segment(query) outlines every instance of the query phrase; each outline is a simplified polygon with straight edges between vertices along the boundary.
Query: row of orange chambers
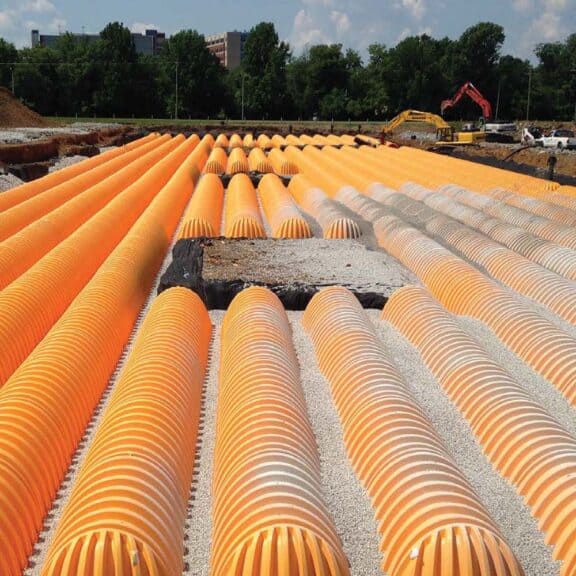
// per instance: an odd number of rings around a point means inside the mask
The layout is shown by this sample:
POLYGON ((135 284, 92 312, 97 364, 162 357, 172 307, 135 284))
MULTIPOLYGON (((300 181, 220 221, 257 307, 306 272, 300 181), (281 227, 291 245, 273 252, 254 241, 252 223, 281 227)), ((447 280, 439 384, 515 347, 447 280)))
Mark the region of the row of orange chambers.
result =
MULTIPOLYGON (((10 423, 3 441, 4 491, 19 482, 24 492, 2 499, 8 521, 6 534, 22 534, 21 539, 7 539, 12 545, 5 555, 7 566, 5 572, 11 574, 23 560, 66 467, 66 455, 70 457, 87 420, 113 366, 146 293, 145 279, 150 282, 157 263, 162 257, 177 219, 192 189, 199 170, 198 165, 206 153, 193 137, 190 141, 159 139, 154 135, 126 150, 114 152, 119 156, 133 152, 142 157, 146 147, 157 139, 163 164, 143 181, 128 187, 132 195, 109 205, 117 207, 127 199, 142 195, 146 189, 153 199, 147 209, 137 205, 118 220, 112 207, 102 217, 89 219, 90 226, 80 228, 72 243, 62 243, 38 264, 25 273, 26 282, 13 282, 0 296, 9 295, 20 308, 20 331, 9 314, 2 317, 3 327, 8 325, 6 348, 26 356, 42 338, 58 318, 62 316, 48 335, 15 371, 18 361, 3 376, 0 402, 10 423), (111 230, 106 223, 129 225, 130 219, 137 224, 111 254, 76 299, 73 290, 62 293, 63 278, 75 280, 78 294, 84 267, 96 271, 101 253, 89 256, 74 249, 74 244, 95 233, 98 226, 111 230), (44 445, 38 441, 46 436, 55 441, 57 457, 46 463, 44 445), (112 317, 105 319, 95 311, 103 300, 112 317), (87 386, 77 390, 73 384, 86 376, 90 375, 87 386), (22 408, 32 397, 35 401, 22 413, 22 408), (72 298, 74 304, 62 315, 72 298), (29 414, 31 405, 37 410, 35 414, 29 414), (40 299, 33 300, 36 292, 40 292, 40 299), (93 346, 94 342, 101 342, 103 347, 93 346), (26 292, 26 283, 34 287, 26 292), (67 398, 66 408, 60 403, 67 398), (46 365, 55 373, 46 372, 46 365)), ((40 181, 2 197, 5 202, 27 202, 37 195, 49 197, 45 182, 40 181)), ((49 176, 51 187, 58 188, 57 178, 73 177, 69 172, 49 176)), ((98 168, 97 162, 118 161, 108 156, 90 161, 90 170, 98 168)), ((73 195, 73 187, 61 187, 59 191, 73 195)), ((47 218, 42 227, 49 227, 51 222, 47 218)), ((70 198, 66 205, 75 206, 70 198)))
MULTIPOLYGON (((243 148, 248 149, 259 148, 263 150, 267 150, 283 148, 291 145, 300 147, 308 145, 319 146, 330 146, 355 145, 355 137, 350 135, 337 136, 332 134, 326 136, 318 134, 312 136, 304 134, 300 136, 290 134, 285 137, 281 135, 277 134, 270 137, 265 134, 261 134, 255 138, 252 133, 248 133, 243 137, 236 133, 232 134, 229 138, 226 134, 222 133, 216 137, 215 143, 215 147, 228 149, 243 148)), ((366 135, 361 138, 367 143, 375 145, 379 141, 366 135)))
MULTIPOLYGON (((182 572, 184 532, 200 413, 200 404, 212 327, 207 311, 195 293, 177 287, 158 296, 146 318, 90 446, 50 546, 43 575, 119 574, 178 574, 182 572)), ((348 562, 320 487, 320 461, 306 407, 288 318, 278 298, 265 288, 249 288, 234 299, 222 323, 213 485, 211 574, 288 574, 349 575, 348 562)), ((357 477, 370 496, 378 526, 383 571, 391 575, 521 575, 522 569, 497 526, 454 461, 403 380, 369 318, 351 293, 338 287, 325 289, 313 298, 302 319, 329 387, 343 429, 343 441, 357 477)), ((404 287, 393 295, 381 315, 413 344, 446 393, 462 413, 489 461, 523 496, 562 564, 563 575, 575 574, 574 515, 576 440, 548 414, 461 328, 452 315, 423 287, 404 287)))
POLYGON ((120 356, 175 233, 214 143, 210 138, 153 135, 1 194, 0 201, 0 376, 0 492, 0 574, 19 574, 24 565, 73 455, 120 356))

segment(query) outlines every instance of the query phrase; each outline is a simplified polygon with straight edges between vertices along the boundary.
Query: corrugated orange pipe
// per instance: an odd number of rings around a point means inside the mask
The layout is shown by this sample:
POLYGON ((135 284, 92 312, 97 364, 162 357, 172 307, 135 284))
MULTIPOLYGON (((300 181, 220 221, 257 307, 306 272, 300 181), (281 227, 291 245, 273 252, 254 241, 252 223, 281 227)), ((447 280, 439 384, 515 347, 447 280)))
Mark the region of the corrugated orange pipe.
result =
POLYGON ((186 238, 209 237, 219 236, 221 227, 222 213, 224 198, 224 188, 221 180, 219 176, 212 174, 205 174, 200 180, 185 214, 179 234, 179 239, 186 238))
POLYGON ((226 191, 225 210, 225 236, 228 238, 265 238, 266 235, 259 208, 255 189, 249 177, 245 174, 237 174, 231 180, 226 191))
POLYGON ((124 146, 118 147, 93 157, 67 167, 56 171, 34 181, 26 183, 7 191, 3 192, 0 196, 0 213, 43 192, 61 184, 104 164, 128 152, 144 146, 159 137, 159 134, 154 133, 137 140, 124 146))
POLYGON ((175 143, 169 140, 103 180, 24 228, 0 244, 0 291, 28 269, 37 261, 67 237, 114 198, 151 168, 175 147, 175 143))
POLYGON ((275 173, 279 175, 288 176, 293 175, 298 173, 298 168, 281 150, 277 149, 272 149, 269 154, 268 157, 269 162, 271 163, 275 173))
POLYGON ((180 574, 183 570, 184 527, 193 471, 203 383, 206 369, 211 330, 210 318, 200 298, 185 288, 173 288, 162 293, 154 302, 142 326, 83 463, 68 503, 60 520, 42 572, 43 576, 124 576, 126 568, 145 574, 180 574), (75 554, 81 548, 84 554, 75 554))
POLYGON ((114 172, 123 168, 168 140, 171 136, 167 135, 153 140, 104 164, 90 170, 76 177, 16 205, 0 214, 0 241, 4 240, 47 213, 53 210, 104 179, 114 172))
POLYGON ((448 574, 465 574, 469 576, 503 576, 522 575, 523 571, 499 530, 466 479, 453 462, 433 427, 415 401, 375 334, 372 325, 354 296, 347 289, 334 287, 324 290, 313 297, 305 312, 303 321, 314 345, 319 366, 330 384, 334 401, 344 430, 344 442, 354 469, 370 496, 381 535, 382 569, 391 576, 444 576, 448 574))
POLYGON ((226 134, 224 133, 220 133, 217 137, 214 145, 215 147, 228 148, 230 144, 229 140, 226 134))
POLYGON ((222 327, 222 346, 213 485, 213 528, 211 576, 225 576, 236 574, 265 576, 298 575, 349 576, 348 563, 321 493, 319 460, 314 435, 307 416, 303 392, 300 384, 298 363, 293 346, 288 318, 278 298, 266 288, 254 287, 242 292, 232 301, 222 327))
POLYGON ((221 174, 225 173, 228 159, 226 152, 223 147, 214 147, 209 157, 204 169, 205 173, 221 174))
POLYGON ((302 209, 313 217, 320 225, 323 231, 323 235, 325 239, 344 239, 357 238, 361 236, 361 231, 357 222, 347 216, 338 208, 337 204, 330 200, 320 188, 314 187, 312 183, 302 174, 298 174, 293 177, 288 186, 289 191, 302 209))
POLYGON ((35 347, 70 304, 119 242, 195 146, 196 140, 192 139, 186 142, 183 136, 174 138, 174 144, 182 144, 139 180, 124 191, 99 212, 0 293, 0 346, 3 358, 0 364, 0 386, 2 386, 18 366, 35 347))
POLYGON ((0 539, 0 575, 16 576, 21 574, 39 531, 97 403, 112 374, 162 263, 181 215, 191 195, 194 184, 191 173, 194 157, 184 161, 169 182, 154 199, 132 228, 53 328, 20 366, 0 391, 0 533, 7 537, 0 539))
POLYGON ((242 137, 235 133, 231 137, 229 141, 229 148, 232 149, 237 148, 241 148, 244 146, 243 139, 242 137))
POLYGON ((247 157, 242 148, 233 148, 228 158, 226 172, 232 175, 239 173, 247 173, 249 170, 249 165, 247 157))
POLYGON ((312 237, 312 233, 308 224, 297 208, 290 194, 284 186, 279 178, 274 174, 268 174, 262 178, 259 184, 258 191, 260 198, 262 207, 271 229, 273 238, 290 238, 295 239, 312 237))
POLYGON ((265 154, 262 149, 258 148, 254 148, 250 153, 248 158, 250 171, 262 173, 269 173, 274 171, 272 165, 265 154))
POLYGON ((260 134, 257 139, 257 143, 258 147, 264 149, 264 150, 268 150, 272 147, 272 143, 270 138, 265 134, 260 134))
POLYGON ((570 576, 576 572, 576 507, 576 439, 566 431, 510 377, 506 371, 492 360, 480 345, 461 329, 448 312, 424 289, 417 287, 406 287, 395 292, 385 306, 382 317, 396 328, 414 345, 445 391, 467 420, 490 462, 513 484, 539 522, 539 528, 545 532, 547 544, 554 546, 554 558, 563 561, 561 575, 570 576))
POLYGON ((576 251, 546 240, 534 235, 522 228, 505 223, 481 211, 435 192, 414 184, 403 186, 402 192, 414 199, 420 200, 430 207, 458 220, 458 221, 483 233, 518 253, 571 280, 576 280, 576 251))

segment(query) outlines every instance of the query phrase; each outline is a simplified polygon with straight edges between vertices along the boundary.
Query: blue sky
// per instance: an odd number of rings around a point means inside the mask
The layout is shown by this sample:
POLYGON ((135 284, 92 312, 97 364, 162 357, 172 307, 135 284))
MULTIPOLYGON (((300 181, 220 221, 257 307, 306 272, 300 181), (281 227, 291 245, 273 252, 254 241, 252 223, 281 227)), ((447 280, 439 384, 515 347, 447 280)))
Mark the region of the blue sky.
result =
POLYGON ((436 37, 447 36, 456 38, 468 27, 479 21, 491 21, 504 25, 507 36, 505 52, 531 59, 535 43, 561 40, 576 30, 576 0, 214 0, 210 2, 194 0, 102 0, 87 2, 76 0, 0 0, 0 36, 21 47, 30 45, 30 30, 38 27, 43 34, 67 31, 97 33, 110 21, 118 20, 136 32, 151 26, 170 34, 184 28, 191 28, 207 34, 230 30, 248 29, 262 20, 274 22, 282 39, 289 41, 295 53, 314 43, 335 42, 360 50, 364 55, 367 46, 375 41, 393 45, 407 35, 425 33, 436 37))

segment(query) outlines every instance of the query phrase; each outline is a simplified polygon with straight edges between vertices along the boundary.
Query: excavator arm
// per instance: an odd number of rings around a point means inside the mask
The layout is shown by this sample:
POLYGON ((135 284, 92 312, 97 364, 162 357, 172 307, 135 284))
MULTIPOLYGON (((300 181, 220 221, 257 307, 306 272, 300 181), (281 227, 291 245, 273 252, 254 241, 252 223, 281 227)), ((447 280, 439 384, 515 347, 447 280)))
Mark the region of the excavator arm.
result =
POLYGON ((481 107, 483 116, 485 120, 491 118, 492 114, 492 108, 490 103, 474 85, 470 82, 464 83, 453 98, 442 101, 441 106, 441 113, 443 114, 448 109, 456 105, 465 94, 481 107))

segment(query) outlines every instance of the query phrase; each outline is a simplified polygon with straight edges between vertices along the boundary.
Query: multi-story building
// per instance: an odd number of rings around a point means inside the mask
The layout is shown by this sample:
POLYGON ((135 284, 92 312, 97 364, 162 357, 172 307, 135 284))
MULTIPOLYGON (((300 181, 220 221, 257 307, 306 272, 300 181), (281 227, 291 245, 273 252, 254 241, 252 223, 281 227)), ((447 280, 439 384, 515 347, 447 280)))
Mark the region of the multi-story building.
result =
POLYGON ((218 57, 222 65, 230 70, 232 70, 240 66, 243 56, 245 42, 248 36, 248 32, 235 32, 227 32, 206 37, 206 43, 209 50, 218 57))
MULTIPOLYGON (((146 30, 144 34, 140 33, 131 33, 133 38, 136 50, 139 54, 148 55, 159 55, 162 46, 166 39, 165 33, 152 29, 146 30)), ((32 47, 40 46, 49 47, 53 47, 57 42, 61 35, 48 35, 40 34, 38 30, 32 30, 31 35, 32 47)), ((72 33, 73 36, 79 39, 83 39, 89 42, 95 42, 100 39, 100 34, 84 34, 72 33)))

